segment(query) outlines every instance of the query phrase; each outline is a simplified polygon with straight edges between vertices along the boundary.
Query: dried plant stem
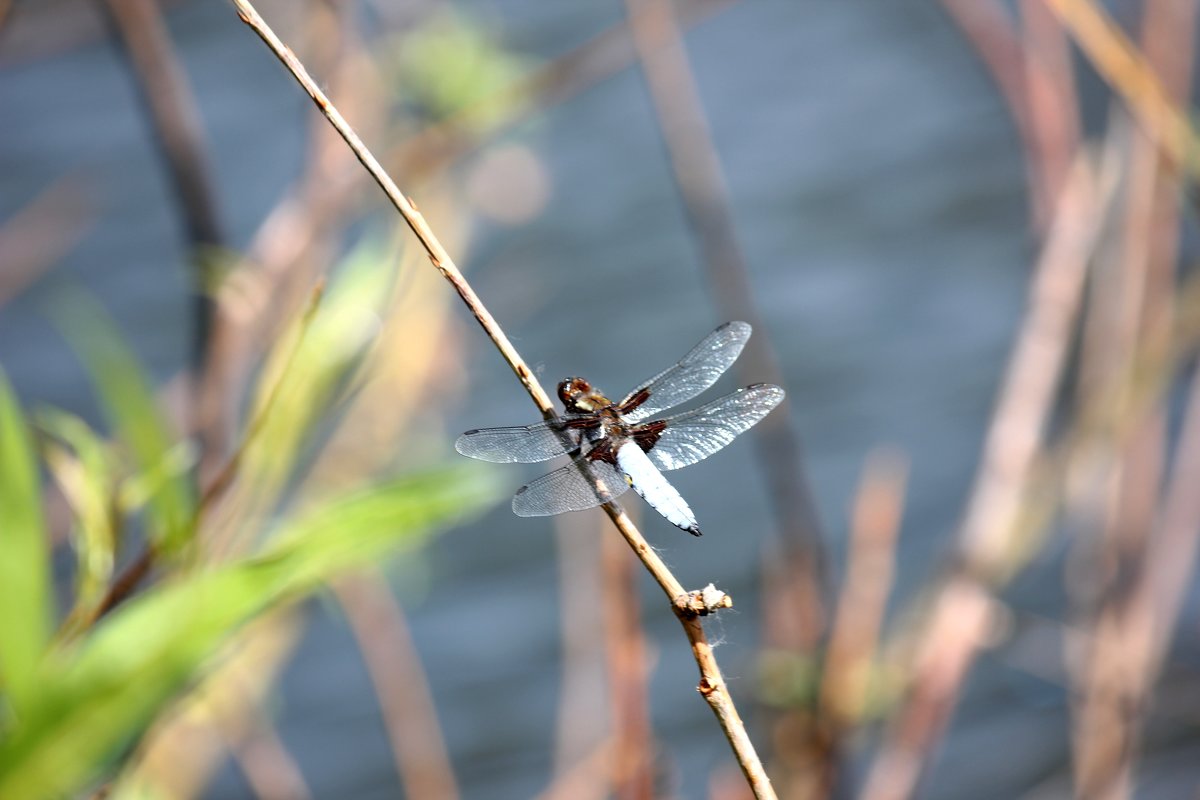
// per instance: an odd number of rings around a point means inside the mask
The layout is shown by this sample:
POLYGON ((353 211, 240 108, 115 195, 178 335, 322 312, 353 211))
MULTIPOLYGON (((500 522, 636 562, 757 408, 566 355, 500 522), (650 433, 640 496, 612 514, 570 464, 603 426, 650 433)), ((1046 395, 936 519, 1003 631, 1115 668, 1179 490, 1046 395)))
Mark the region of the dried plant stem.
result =
POLYGON ((434 267, 449 281, 512 369, 544 416, 550 419, 555 413, 551 399, 536 380, 503 331, 475 293, 415 205, 406 197, 337 109, 323 92, 291 50, 281 41, 247 0, 232 0, 241 19, 253 29, 302 86, 353 152, 359 161, 380 187, 421 243, 434 267))
MULTIPOLYGON (((1155 562, 1173 562, 1194 549, 1194 523, 1175 527, 1174 547, 1165 550, 1155 533, 1158 508, 1174 507, 1179 497, 1162 498, 1160 493, 1168 448, 1165 401, 1160 397, 1133 416, 1134 435, 1114 449, 1119 453, 1110 468, 1117 489, 1107 511, 1097 562, 1115 566, 1100 572, 1101 591, 1084 600, 1085 613, 1092 617, 1086 643, 1072 660, 1077 696, 1073 742, 1076 792, 1083 797, 1125 797, 1131 794, 1142 719, 1149 689, 1160 666, 1155 652, 1175 613, 1159 617, 1147 579, 1155 576, 1155 562)), ((1149 136, 1139 132, 1131 138, 1124 245, 1115 276, 1118 346, 1097 347, 1095 362, 1106 364, 1114 385, 1128 395, 1138 359, 1168 364, 1175 305, 1175 269, 1179 243, 1178 184, 1174 171, 1149 136)), ((1196 7, 1193 3, 1153 0, 1143 7, 1142 36, 1145 62, 1160 76, 1170 101, 1182 107, 1188 97, 1196 7)), ((1172 492, 1177 490, 1195 446, 1192 414, 1197 401, 1193 394, 1180 444, 1172 492)))
POLYGON ((205 266, 211 248, 223 246, 225 241, 218 216, 199 112, 182 66, 176 57, 162 14, 154 0, 101 0, 100 6, 104 9, 129 59, 133 75, 140 89, 156 141, 166 163, 185 223, 193 268, 193 294, 197 316, 193 344, 194 367, 200 368, 205 360, 215 308, 206 285, 211 282, 205 266))
POLYGON ((1174 103, 1159 77, 1104 9, 1092 0, 1043 0, 1059 18, 1096 69, 1120 96, 1144 131, 1157 145, 1171 162, 1194 176, 1200 174, 1200 144, 1186 114, 1174 103))
POLYGON ((1043 0, 1024 0, 1021 6, 1025 37, 1000 0, 941 0, 941 5, 976 51, 1009 109, 1025 150, 1031 207, 1035 226, 1041 233, 1048 227, 1078 140, 1078 123, 1068 61, 1056 50, 1042 51, 1033 42, 1054 41, 1055 32, 1044 24, 1045 11, 1037 6, 1043 0))
MULTIPOLYGON (((434 267, 449 281, 511 368, 545 418, 553 418, 556 412, 549 397, 464 277, 416 207, 401 191, 312 78, 290 49, 286 47, 247 0, 232 0, 240 16, 274 53, 310 96, 384 192, 421 243, 434 267)), ((716 715, 756 796, 762 798, 775 798, 774 792, 734 705, 706 638, 699 617, 712 609, 699 592, 688 593, 647 543, 641 534, 616 503, 608 503, 604 508, 622 535, 671 600, 673 610, 685 629, 701 674, 700 691, 716 715)))
POLYGON ((882 450, 869 455, 853 506, 850 530, 850 550, 843 587, 839 597, 827 647, 819 700, 825 717, 834 728, 833 735, 838 737, 861 719, 868 701, 872 665, 882 627, 896 562, 896 541, 902 520, 908 469, 908 460, 897 452, 882 450))
POLYGON ((369 569, 336 582, 333 590, 345 612, 365 661, 378 698, 393 751, 393 757, 407 797, 455 799, 459 796, 456 783, 428 683, 408 630, 403 611, 394 598, 384 575, 379 570, 369 569))
POLYGON ((600 541, 600 587, 603 608, 602 621, 612 736, 615 742, 611 775, 612 797, 616 800, 654 800, 655 745, 649 717, 648 688, 649 667, 645 637, 640 621, 640 608, 636 567, 613 536, 603 536, 600 541))
POLYGON ((1086 267, 1101 225, 1105 203, 1091 168, 1081 156, 1060 199, 1055 219, 1031 284, 1028 310, 1022 323, 990 427, 960 534, 960 562, 933 598, 929 622, 919 636, 908 696, 896 715, 869 774, 863 796, 872 800, 902 800, 913 795, 923 769, 941 735, 971 664, 985 641, 992 615, 991 587, 1007 576, 1013 565, 1014 537, 1023 521, 1023 502, 1061 378, 1081 303, 1086 267))

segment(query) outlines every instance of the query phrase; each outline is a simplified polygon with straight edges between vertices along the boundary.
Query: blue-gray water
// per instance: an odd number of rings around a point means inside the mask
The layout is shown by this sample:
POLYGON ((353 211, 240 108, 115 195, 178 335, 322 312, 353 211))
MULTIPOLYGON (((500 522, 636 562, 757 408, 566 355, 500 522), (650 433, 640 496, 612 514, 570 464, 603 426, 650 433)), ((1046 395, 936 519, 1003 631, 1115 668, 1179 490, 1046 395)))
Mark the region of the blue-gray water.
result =
MULTIPOLYGON (((691 29, 687 43, 728 180, 757 301, 782 364, 837 576, 848 502, 866 453, 880 444, 898 445, 912 458, 910 494, 901 542, 899 598, 911 598, 951 539, 1022 300, 1031 259, 1023 167, 1015 131, 990 81, 933 0, 749 0, 691 29)), ((682 216, 640 78, 629 70, 540 115, 525 140, 546 161, 554 195, 543 216, 518 228, 482 225, 464 262, 479 293, 547 383, 581 373, 617 394, 668 364, 719 322, 682 216)), ((158 377, 174 374, 187 356, 185 273, 177 214, 122 64, 111 47, 97 40, 42 59, 6 59, 0 38, 0 219, 6 218, 57 177, 74 172, 90 183, 99 220, 53 275, 79 281, 105 301, 158 377)), ((478 524, 448 532, 423 556, 429 590, 410 600, 411 623, 466 798, 520 798, 534 795, 550 779, 560 668, 557 574, 551 523, 516 519, 503 504, 478 524)), ((236 245, 243 245, 297 170, 313 109, 223 1, 182 2, 170 18, 212 142, 220 204, 236 245)), ((400 791, 369 683, 345 623, 318 603, 307 635, 279 688, 279 729, 318 797, 392 798, 400 791)), ((988 656, 975 677, 927 788, 929 797, 1011 797, 1036 785, 1066 763, 1068 736, 1065 689, 988 656)), ((719 623, 720 657, 736 693, 748 689, 757 639, 759 538, 770 522, 747 444, 738 443, 721 456, 671 476, 700 517, 707 535, 697 541, 648 515, 646 533, 689 587, 715 581, 735 597, 740 611, 719 623)), ((728 761, 727 746, 694 689, 695 669, 677 626, 647 582, 645 620, 659 657, 651 688, 654 730, 674 761, 680 797, 701 797, 710 765, 728 761)), ((58 283, 52 275, 0 310, 0 360, 25 398, 88 412, 92 404, 82 374, 43 312, 58 283)), ((470 3, 511 47, 549 58, 614 23, 622 9, 615 1, 551 5, 524 0, 470 3)), ((471 394, 447 425, 444 452, 462 428, 533 421, 530 403, 485 339, 467 326, 471 394)), ((1018 606, 1034 612, 1053 607, 1058 565, 1047 562, 1022 582, 1018 606)), ((1162 782, 1187 773, 1166 749, 1146 796, 1171 794, 1162 782)), ((225 768, 210 794, 222 798, 251 797, 236 769, 225 768)), ((514 466, 507 475, 514 489, 537 473, 514 466)))

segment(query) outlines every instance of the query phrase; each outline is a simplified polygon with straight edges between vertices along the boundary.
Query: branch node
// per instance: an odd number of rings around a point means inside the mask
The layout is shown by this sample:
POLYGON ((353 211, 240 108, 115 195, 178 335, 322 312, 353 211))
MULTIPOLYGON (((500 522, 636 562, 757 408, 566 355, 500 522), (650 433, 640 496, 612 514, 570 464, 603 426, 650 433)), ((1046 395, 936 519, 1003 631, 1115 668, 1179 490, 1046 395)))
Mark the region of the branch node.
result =
POLYGON ((703 590, 695 590, 678 596, 674 599, 673 604, 676 613, 682 617, 690 619, 709 615, 721 609, 731 608, 733 604, 731 597, 710 583, 703 590))

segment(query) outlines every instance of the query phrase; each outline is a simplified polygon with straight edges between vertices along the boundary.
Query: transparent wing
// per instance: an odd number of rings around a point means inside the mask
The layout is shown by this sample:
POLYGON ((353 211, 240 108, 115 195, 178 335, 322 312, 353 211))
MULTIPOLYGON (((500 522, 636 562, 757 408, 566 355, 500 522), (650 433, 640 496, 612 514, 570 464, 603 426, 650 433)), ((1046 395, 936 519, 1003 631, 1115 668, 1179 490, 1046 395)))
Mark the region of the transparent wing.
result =
POLYGON ((621 402, 621 406, 636 400, 643 392, 648 396, 633 409, 623 414, 624 420, 633 423, 645 420, 657 413, 693 398, 708 388, 736 361, 751 333, 751 325, 735 321, 726 323, 707 336, 676 364, 645 382, 621 402))
POLYGON ((460 454, 487 461, 499 463, 533 463, 547 460, 570 452, 578 448, 582 434, 581 429, 564 427, 564 419, 521 427, 502 427, 471 430, 462 434, 455 442, 455 448, 460 454))
POLYGON ((780 387, 766 384, 757 384, 739 390, 696 409, 665 420, 666 425, 660 437, 647 453, 651 461, 662 470, 672 470, 693 464, 717 452, 761 419, 782 401, 785 392, 780 387))
POLYGON ((518 490, 512 501, 513 512, 522 517, 544 516, 592 508, 619 497, 630 485, 616 467, 604 461, 590 461, 583 457, 577 457, 572 463, 539 478, 518 490))

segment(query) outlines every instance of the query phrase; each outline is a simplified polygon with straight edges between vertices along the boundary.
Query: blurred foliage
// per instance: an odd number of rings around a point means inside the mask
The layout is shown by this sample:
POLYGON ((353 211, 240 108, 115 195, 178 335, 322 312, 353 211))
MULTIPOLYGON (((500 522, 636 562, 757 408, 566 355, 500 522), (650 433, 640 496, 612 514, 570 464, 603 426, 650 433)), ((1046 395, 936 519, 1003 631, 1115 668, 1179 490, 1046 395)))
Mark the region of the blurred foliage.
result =
POLYGON ((57 319, 82 359, 120 442, 130 456, 138 478, 131 486, 137 506, 144 500, 148 513, 148 535, 163 553, 177 553, 191 541, 196 515, 196 499, 188 474, 193 460, 188 444, 176 442, 154 396, 151 385, 113 323, 96 303, 80 292, 70 292, 58 308, 57 319))
POLYGON ((486 131, 498 121, 511 115, 512 98, 509 90, 528 69, 528 63, 510 51, 501 48, 494 33, 488 32, 481 23, 459 13, 444 11, 433 16, 418 28, 400 37, 384 53, 391 56, 393 84, 402 88, 404 101, 414 103, 428 115, 438 120, 470 110, 469 123, 477 131, 486 131))
POLYGON ((105 314, 89 299, 73 293, 57 315, 89 371, 114 434, 110 442, 79 417, 47 408, 35 415, 43 461, 72 513, 71 547, 75 555, 73 607, 54 636, 53 576, 35 438, 6 379, 0 371, 0 508, 6 558, 0 559, 5 625, 0 627, 0 674, 4 702, 0 725, 0 797, 41 798, 74 793, 115 768, 179 693, 220 663, 232 635, 262 612, 313 593, 331 578, 422 542, 433 528, 478 512, 502 495, 488 470, 472 466, 429 470, 397 478, 357 472, 358 480, 288 498, 288 491, 318 457, 323 439, 345 421, 337 416, 363 380, 394 286, 394 260, 371 242, 351 251, 327 293, 318 289, 271 346, 254 392, 241 442, 221 472, 223 484, 201 496, 195 488, 192 449, 172 432, 149 381, 105 314), (127 529, 140 531, 153 547, 160 576, 155 584, 97 621, 127 529))
POLYGON ((89 609, 96 608, 104 596, 114 568, 114 554, 118 545, 122 512, 133 512, 130 503, 121 503, 121 485, 118 479, 118 460, 111 447, 80 418, 56 409, 42 409, 37 416, 37 425, 49 435, 42 447, 46 464, 71 508, 74 519, 71 533, 76 559, 75 605, 64 624, 64 633, 72 636, 89 616, 89 609))
POLYGON ((52 613, 52 601, 48 538, 45 534, 41 506, 41 487, 32 442, 15 396, 5 375, 0 371, 0 520, 0 544, 4 548, 0 562, 0 616, 4 621, 0 628, 0 679, 6 704, 4 722, 6 726, 32 702, 38 682, 38 666, 48 643, 52 613))
POLYGON ((455 468, 395 480, 337 499, 280 526, 272 542, 258 554, 209 570, 197 570, 150 591, 108 617, 79 646, 48 658, 37 674, 38 693, 0 743, 0 797, 37 798, 76 789, 136 736, 239 626, 273 604, 316 590, 323 581, 354 566, 377 561, 386 551, 420 542, 431 526, 464 517, 498 495, 485 470, 455 468))

